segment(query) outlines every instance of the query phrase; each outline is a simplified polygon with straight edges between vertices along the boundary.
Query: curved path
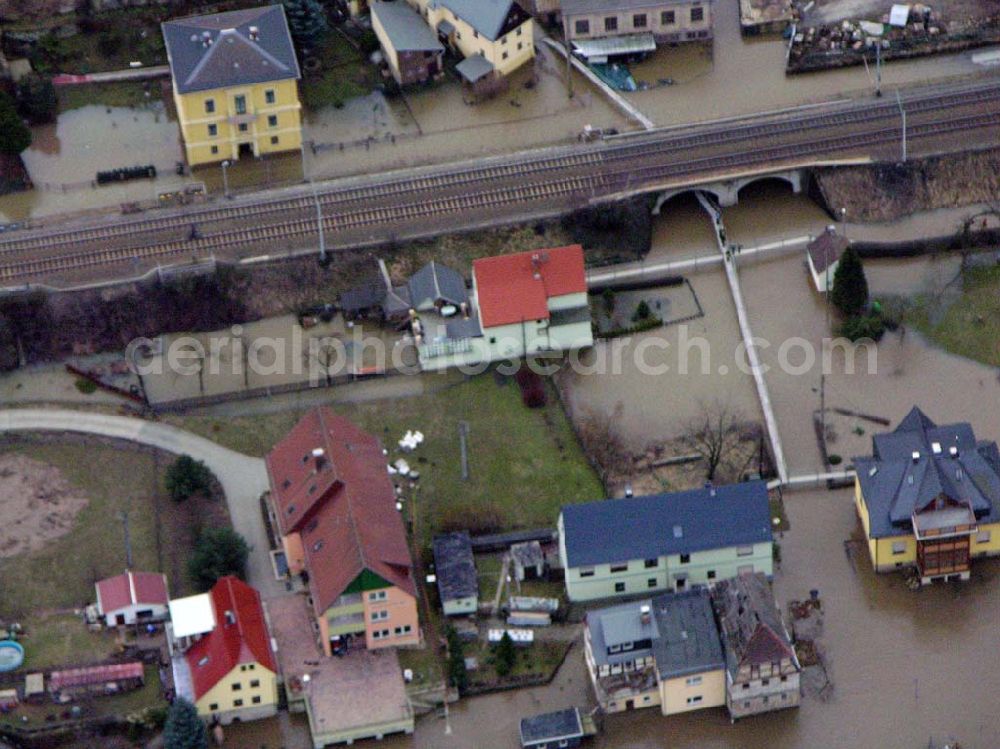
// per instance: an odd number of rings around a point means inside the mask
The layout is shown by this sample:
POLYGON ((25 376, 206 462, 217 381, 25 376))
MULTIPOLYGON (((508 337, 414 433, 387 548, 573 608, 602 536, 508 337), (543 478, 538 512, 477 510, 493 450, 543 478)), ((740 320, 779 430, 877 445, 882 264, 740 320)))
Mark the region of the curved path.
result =
POLYGON ((269 557, 269 545, 264 525, 259 498, 269 487, 264 460, 230 450, 204 438, 169 425, 128 417, 74 410, 24 408, 0 410, 0 431, 48 431, 81 433, 126 440, 158 448, 174 454, 187 454, 206 463, 219 480, 224 490, 234 529, 246 539, 251 548, 247 571, 248 581, 266 597, 283 591, 283 585, 275 579, 269 557))

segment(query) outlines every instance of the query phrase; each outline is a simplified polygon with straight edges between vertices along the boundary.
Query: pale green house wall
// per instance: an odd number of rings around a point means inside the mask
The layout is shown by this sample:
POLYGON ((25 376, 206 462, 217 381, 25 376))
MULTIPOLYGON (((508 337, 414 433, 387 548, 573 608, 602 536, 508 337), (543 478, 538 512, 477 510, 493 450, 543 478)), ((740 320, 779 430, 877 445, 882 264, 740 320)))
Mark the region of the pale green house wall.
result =
POLYGON ((645 559, 619 560, 585 569, 594 571, 592 576, 581 576, 585 568, 569 567, 566 552, 563 518, 561 514, 558 521, 560 558, 566 572, 565 579, 568 599, 576 602, 647 594, 689 588, 695 585, 705 585, 736 576, 742 572, 763 572, 769 577, 773 575, 772 543, 768 541, 744 547, 729 546, 692 553, 688 562, 682 563, 679 555, 659 556, 654 567, 647 567, 645 559), (625 570, 612 572, 611 568, 628 564, 625 570), (624 590, 615 590, 618 583, 624 583, 624 590), (683 585, 678 587, 679 579, 684 579, 683 585))

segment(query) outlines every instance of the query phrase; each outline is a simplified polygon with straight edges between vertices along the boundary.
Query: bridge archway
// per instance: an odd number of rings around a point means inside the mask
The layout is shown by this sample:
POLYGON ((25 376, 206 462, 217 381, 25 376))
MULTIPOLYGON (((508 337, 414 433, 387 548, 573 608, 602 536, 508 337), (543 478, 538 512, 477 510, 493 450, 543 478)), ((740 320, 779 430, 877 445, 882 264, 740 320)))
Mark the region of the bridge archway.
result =
POLYGON ((662 207, 669 200, 683 193, 699 191, 708 193, 714 196, 721 207, 728 207, 738 204, 740 190, 754 183, 769 180, 776 180, 788 183, 796 194, 801 192, 807 174, 806 170, 796 169, 786 171, 755 175, 735 179, 669 189, 658 195, 652 211, 654 215, 659 215, 662 207))

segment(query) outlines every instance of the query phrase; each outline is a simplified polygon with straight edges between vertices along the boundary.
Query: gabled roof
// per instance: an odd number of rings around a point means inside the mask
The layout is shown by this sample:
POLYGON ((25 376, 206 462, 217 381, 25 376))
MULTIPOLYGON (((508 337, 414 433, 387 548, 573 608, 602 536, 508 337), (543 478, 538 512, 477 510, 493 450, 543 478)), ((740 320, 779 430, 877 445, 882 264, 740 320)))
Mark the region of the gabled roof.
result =
POLYGON ((372 16, 378 19, 392 46, 397 52, 410 51, 444 51, 443 46, 436 35, 415 10, 402 0, 393 0, 389 2, 373 2, 370 7, 372 16))
POLYGON ((508 32, 513 30, 531 17, 515 0, 438 0, 438 4, 446 8, 473 27, 478 33, 491 41, 495 41, 508 32))
POLYGON ((166 606, 169 600, 165 575, 158 573, 128 571, 120 575, 99 581, 95 584, 98 608, 104 614, 132 606, 153 605, 166 606))
POLYGON ((456 65, 456 72, 469 83, 475 83, 481 79, 491 74, 495 71, 494 65, 481 54, 474 54, 468 56, 456 65))
POLYGON ((746 545, 771 541, 772 536, 768 494, 765 481, 752 481, 726 486, 704 488, 690 491, 564 506, 561 512, 568 567, 578 567, 640 559, 651 559, 666 555, 746 545))
POLYGON ((432 261, 410 276, 407 285, 412 306, 419 311, 423 311, 437 302, 441 302, 458 306, 468 301, 468 294, 464 278, 457 271, 432 261))
POLYGON ((549 318, 548 298, 577 293, 586 293, 587 288, 582 245, 570 246, 484 258, 474 261, 473 266, 480 316, 484 328, 549 318))
POLYGON ((765 575, 760 573, 742 575, 719 582, 713 587, 711 595, 720 626, 727 668, 734 677, 743 664, 770 664, 789 658, 798 670, 799 664, 786 630, 778 612, 776 603, 765 575))
POLYGON ((822 273, 830 266, 836 264, 849 245, 848 240, 836 232, 832 226, 828 228, 808 244, 806 249, 816 273, 822 273))
POLYGON ((873 456, 853 459, 862 493, 869 512, 871 537, 876 538, 911 532, 914 513, 931 510, 946 511, 950 508, 967 508, 982 522, 1000 521, 1000 465, 996 442, 978 442, 970 424, 964 422, 939 426, 914 406, 893 432, 873 436, 873 456))
POLYGON ((478 580, 470 537, 467 531, 438 535, 433 540, 433 552, 437 585, 442 603, 465 598, 478 596, 478 580))
POLYGON ((366 572, 415 596, 413 569, 402 519, 395 507, 396 497, 380 441, 325 406, 308 412, 267 456, 266 462, 271 483, 274 508, 281 534, 300 533, 315 611, 319 616, 366 572))
POLYGON ((235 668, 242 664, 256 663, 273 672, 277 671, 260 595, 255 589, 233 576, 227 576, 218 580, 211 590, 210 594, 215 613, 216 627, 191 646, 185 655, 191 673, 195 700, 199 699, 235 668))
POLYGON ((162 29, 175 88, 181 94, 227 87, 299 78, 300 74, 293 44, 282 4, 221 13, 182 18, 162 23, 162 29))
POLYGON ((612 606, 587 612, 585 620, 590 639, 592 654, 597 665, 617 665, 652 652, 652 642, 660 636, 657 623, 651 614, 644 620, 641 610, 643 606, 651 608, 651 601, 647 599, 612 606), (649 640, 649 644, 644 650, 633 646, 623 652, 609 653, 607 649, 649 640))

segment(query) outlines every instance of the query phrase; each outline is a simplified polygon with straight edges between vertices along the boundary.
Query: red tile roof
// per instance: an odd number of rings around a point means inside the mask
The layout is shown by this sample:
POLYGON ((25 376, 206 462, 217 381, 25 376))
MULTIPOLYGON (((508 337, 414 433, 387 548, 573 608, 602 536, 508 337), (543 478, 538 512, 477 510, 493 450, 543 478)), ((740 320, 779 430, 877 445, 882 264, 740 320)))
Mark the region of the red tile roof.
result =
POLYGON ((100 609, 103 614, 136 605, 166 605, 169 601, 165 576, 159 573, 139 572, 129 572, 99 581, 96 586, 100 609))
POLYGON ((478 297, 479 315, 484 328, 517 323, 528 320, 549 319, 548 299, 572 293, 585 293, 587 289, 582 246, 577 245, 484 258, 473 261, 473 271, 478 297))
POLYGON ((416 597, 412 563, 403 522, 395 506, 396 499, 380 440, 362 430, 349 420, 324 407, 307 413, 284 439, 266 456, 276 514, 283 534, 300 531, 316 614, 321 616, 365 569, 416 597))
POLYGON ((255 589, 233 576, 227 576, 218 580, 210 592, 216 620, 216 627, 200 639, 185 654, 192 677, 195 700, 199 699, 235 668, 242 664, 257 663, 273 672, 277 672, 260 596, 255 589))
POLYGON ((144 665, 140 662, 130 662, 118 664, 108 664, 57 671, 52 672, 49 678, 49 689, 54 692, 66 688, 88 686, 133 679, 143 680, 144 676, 144 665))

